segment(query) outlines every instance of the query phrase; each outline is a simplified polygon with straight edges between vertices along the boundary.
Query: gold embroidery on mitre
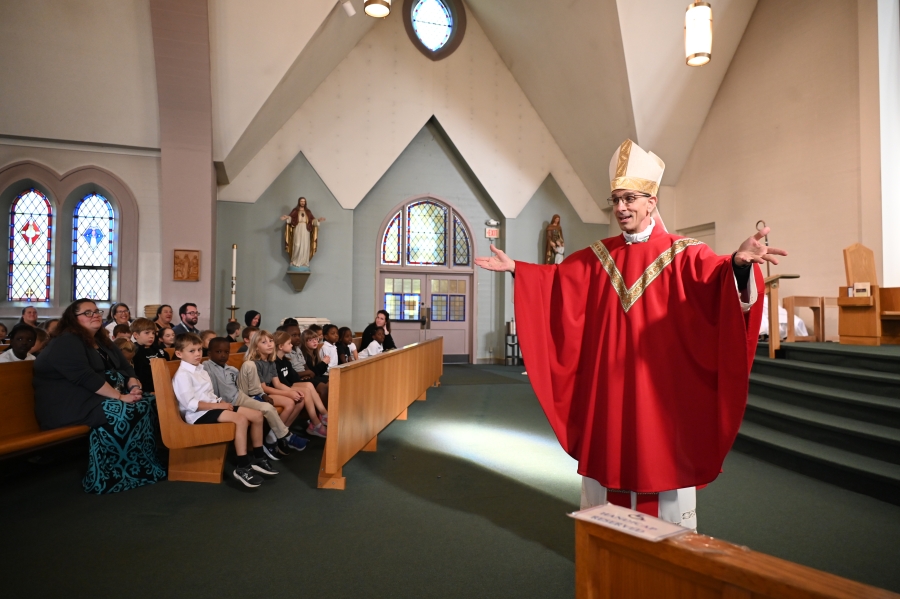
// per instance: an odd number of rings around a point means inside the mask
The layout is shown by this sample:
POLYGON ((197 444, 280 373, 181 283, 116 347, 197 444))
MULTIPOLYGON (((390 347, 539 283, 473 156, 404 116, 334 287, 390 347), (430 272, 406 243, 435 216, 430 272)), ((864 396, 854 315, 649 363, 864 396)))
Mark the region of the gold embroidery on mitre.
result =
POLYGON ((678 240, 658 256, 644 271, 631 288, 627 288, 623 277, 607 249, 601 241, 594 242, 591 246, 609 277, 626 314, 642 295, 650 284, 660 275, 663 270, 673 262, 676 256, 690 246, 703 244, 699 240, 688 238, 683 238, 678 240))
POLYGON ((625 177, 628 163, 633 144, 633 143, 630 139, 626 139, 621 145, 619 149, 619 153, 615 175, 618 178, 625 177))
POLYGON ((640 191, 655 196, 658 190, 658 184, 654 181, 633 177, 617 177, 611 181, 611 191, 618 189, 626 189, 640 191))

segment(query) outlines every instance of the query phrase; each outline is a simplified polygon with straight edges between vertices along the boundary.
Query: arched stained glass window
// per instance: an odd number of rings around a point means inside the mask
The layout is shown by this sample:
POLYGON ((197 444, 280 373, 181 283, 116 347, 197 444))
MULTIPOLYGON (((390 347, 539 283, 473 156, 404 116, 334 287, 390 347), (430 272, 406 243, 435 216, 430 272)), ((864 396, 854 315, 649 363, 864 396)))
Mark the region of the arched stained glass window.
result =
POLYGON ((470 266, 470 247, 468 235, 463 224, 455 213, 453 218, 454 224, 454 266, 470 266))
POLYGON ((401 253, 401 212, 398 211, 385 230, 382 242, 381 257, 382 264, 390 264, 399 265, 401 253))
POLYGON ((437 51, 447 43, 453 30, 453 18, 449 7, 440 0, 418 0, 411 12, 412 25, 416 35, 425 47, 432 51, 437 51))
POLYGON ((9 266, 7 300, 12 301, 24 301, 45 302, 50 301, 51 280, 52 209, 49 199, 38 190, 31 188, 18 195, 12 203, 10 211, 9 266))
POLYGON ((111 293, 115 222, 114 211, 109 201, 104 197, 96 193, 90 193, 80 200, 75 209, 73 220, 73 245, 72 258, 73 264, 74 298, 88 298, 100 301, 109 301, 111 293))
POLYGON ((407 207, 406 214, 407 265, 425 265, 434 266, 447 264, 445 247, 446 243, 447 219, 448 213, 447 208, 440 204, 428 200, 410 203, 407 207))

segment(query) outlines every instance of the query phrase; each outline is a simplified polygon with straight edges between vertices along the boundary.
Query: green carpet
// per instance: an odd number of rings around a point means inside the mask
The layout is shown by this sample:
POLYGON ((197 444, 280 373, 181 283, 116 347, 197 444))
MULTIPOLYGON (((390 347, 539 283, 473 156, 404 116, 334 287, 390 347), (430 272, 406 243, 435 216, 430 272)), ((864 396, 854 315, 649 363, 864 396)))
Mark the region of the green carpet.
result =
MULTIPOLYGON (((577 508, 580 480, 574 473, 574 462, 560 450, 528 385, 502 383, 471 385, 446 381, 409 409, 409 421, 395 422, 379 436, 377 452, 357 455, 344 469, 346 492, 315 489, 323 441, 277 464, 282 473, 253 492, 239 487, 231 478, 221 485, 167 482, 111 496, 87 496, 79 488, 86 464, 81 443, 46 453, 52 462, 38 466, 20 458, 0 462, 0 507, 4 516, 0 567, 7 596, 206 597, 566 597, 574 596, 574 523, 564 514, 577 508)), ((821 483, 734 452, 727 460, 724 475, 698 496, 700 531, 858 580, 900 591, 897 538, 900 533, 900 508, 821 483)), ((474 379, 489 374, 518 382, 522 367, 468 367, 474 379)))

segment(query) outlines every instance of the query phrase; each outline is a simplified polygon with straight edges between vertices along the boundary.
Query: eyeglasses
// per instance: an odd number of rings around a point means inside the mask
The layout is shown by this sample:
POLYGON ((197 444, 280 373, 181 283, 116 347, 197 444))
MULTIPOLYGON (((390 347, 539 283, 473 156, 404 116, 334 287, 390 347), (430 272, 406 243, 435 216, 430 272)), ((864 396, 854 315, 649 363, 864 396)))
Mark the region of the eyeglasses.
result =
POLYGON ((642 193, 640 194, 627 194, 620 197, 615 197, 615 196, 607 198, 607 202, 609 206, 614 207, 621 201, 627 206, 631 205, 639 198, 646 198, 653 197, 649 194, 642 193))
POLYGON ((83 315, 89 318, 93 318, 95 315, 102 317, 104 313, 103 309, 94 311, 88 310, 83 312, 74 314, 77 316, 83 315))
POLYGON ((192 312, 187 312, 184 314, 191 316, 198 316, 202 313, 195 311, 190 311, 192 312))

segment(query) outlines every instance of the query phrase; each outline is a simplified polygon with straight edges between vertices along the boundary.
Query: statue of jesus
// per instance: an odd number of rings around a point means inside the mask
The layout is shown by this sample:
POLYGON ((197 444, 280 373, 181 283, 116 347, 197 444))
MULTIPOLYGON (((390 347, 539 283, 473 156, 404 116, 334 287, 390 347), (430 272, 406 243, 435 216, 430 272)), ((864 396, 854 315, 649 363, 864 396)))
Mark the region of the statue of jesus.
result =
POLYGON ((280 217, 280 221, 285 221, 285 250, 290 256, 290 265, 289 270, 309 270, 309 264, 317 249, 319 223, 324 222, 325 218, 316 219, 308 207, 305 197, 299 197, 297 206, 288 214, 280 217))

